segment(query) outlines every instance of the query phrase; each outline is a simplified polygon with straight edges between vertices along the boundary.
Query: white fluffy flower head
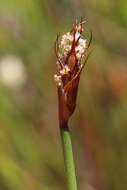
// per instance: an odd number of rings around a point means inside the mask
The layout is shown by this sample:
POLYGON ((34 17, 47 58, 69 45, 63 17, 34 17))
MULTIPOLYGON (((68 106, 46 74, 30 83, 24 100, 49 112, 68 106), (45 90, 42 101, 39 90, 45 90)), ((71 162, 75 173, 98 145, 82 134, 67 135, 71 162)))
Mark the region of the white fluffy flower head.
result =
POLYGON ((71 49, 72 44, 73 40, 73 35, 69 32, 68 32, 62 36, 61 40, 60 45, 59 44, 60 49, 61 53, 60 51, 61 55, 62 56, 66 56, 71 49))
MULTIPOLYGON (((57 72, 54 76, 54 78, 57 84, 62 90, 62 92, 66 92, 69 87, 70 84, 74 82, 73 81, 77 80, 78 82, 81 71, 84 67, 85 63, 86 62, 82 63, 82 59, 85 54, 86 56, 86 53, 89 47, 92 38, 90 38, 89 42, 84 38, 82 36, 83 28, 84 30, 83 25, 85 22, 81 20, 81 22, 75 22, 71 31, 66 33, 65 33, 60 39, 58 35, 57 38, 55 42, 55 52, 57 59, 56 66, 57 64, 57 72)), ((86 59, 87 61, 87 56, 86 59)))
POLYGON ((75 34, 68 32, 62 36, 59 47, 60 49, 60 55, 61 57, 66 56, 68 55, 72 48, 73 43, 74 41, 78 43, 75 46, 75 51, 77 59, 78 59, 82 58, 85 52, 87 46, 86 43, 86 39, 81 38, 81 34, 78 32, 75 33, 75 34))

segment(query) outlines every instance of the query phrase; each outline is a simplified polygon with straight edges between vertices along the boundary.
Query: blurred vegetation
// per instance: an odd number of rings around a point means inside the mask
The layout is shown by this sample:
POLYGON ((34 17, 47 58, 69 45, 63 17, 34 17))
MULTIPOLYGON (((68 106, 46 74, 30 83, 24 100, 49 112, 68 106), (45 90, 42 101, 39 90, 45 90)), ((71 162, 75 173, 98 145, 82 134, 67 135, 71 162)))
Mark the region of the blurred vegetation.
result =
POLYGON ((0 78, 0 163, 0 190, 53 190, 66 189, 66 183, 58 124, 57 113, 57 99, 56 86, 53 79, 53 75, 55 72, 55 63, 56 59, 53 51, 54 41, 58 32, 63 33, 69 30, 74 20, 82 16, 87 19, 86 28, 86 37, 89 30, 92 30, 94 38, 92 44, 93 52, 83 73, 81 79, 76 111, 70 123, 73 136, 74 149, 78 173, 79 189, 84 190, 118 190, 127 188, 127 153, 126 149, 127 143, 127 65, 126 61, 127 57, 127 42, 126 38, 127 28, 127 1, 91 0, 48 0, 50 1, 42 0, 0 0, 0 65, 7 56, 16 56, 23 62, 26 78, 25 82, 21 85, 14 86, 8 85, 0 78))

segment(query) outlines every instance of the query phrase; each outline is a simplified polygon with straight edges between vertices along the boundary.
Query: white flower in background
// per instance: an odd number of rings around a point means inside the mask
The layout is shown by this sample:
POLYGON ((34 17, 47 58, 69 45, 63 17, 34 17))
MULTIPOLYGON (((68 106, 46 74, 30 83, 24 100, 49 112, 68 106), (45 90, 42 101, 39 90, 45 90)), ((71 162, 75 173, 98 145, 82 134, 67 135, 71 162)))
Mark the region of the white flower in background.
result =
POLYGON ((22 61, 19 56, 13 55, 7 55, 0 59, 0 82, 9 87, 20 87, 26 80, 26 75, 25 68, 22 61))

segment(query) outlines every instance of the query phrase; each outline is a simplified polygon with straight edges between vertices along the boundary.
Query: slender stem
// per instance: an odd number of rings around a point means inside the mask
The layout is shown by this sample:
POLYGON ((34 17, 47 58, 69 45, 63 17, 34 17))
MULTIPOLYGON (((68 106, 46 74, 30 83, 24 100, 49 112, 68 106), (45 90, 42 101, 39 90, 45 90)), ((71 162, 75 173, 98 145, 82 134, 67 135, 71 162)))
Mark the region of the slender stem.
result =
POLYGON ((68 190, 77 190, 77 182, 76 178, 75 167, 73 155, 72 144, 71 139, 71 135, 68 127, 64 128, 61 128, 61 133, 63 148, 64 159, 66 172, 67 179, 68 185, 68 190))

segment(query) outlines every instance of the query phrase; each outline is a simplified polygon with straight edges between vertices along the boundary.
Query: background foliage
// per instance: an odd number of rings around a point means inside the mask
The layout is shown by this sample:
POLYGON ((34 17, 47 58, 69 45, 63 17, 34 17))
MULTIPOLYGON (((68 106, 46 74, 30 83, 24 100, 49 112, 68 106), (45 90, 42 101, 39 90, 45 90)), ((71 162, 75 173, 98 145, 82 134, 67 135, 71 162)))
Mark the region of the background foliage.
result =
POLYGON ((57 113, 57 99, 56 86, 53 79, 55 71, 55 63, 56 59, 53 51, 54 41, 58 32, 63 33, 69 30, 74 20, 82 16, 87 19, 86 28, 86 37, 90 28, 94 35, 92 46, 93 52, 82 75, 79 92, 76 111, 70 123, 73 137, 74 149, 77 166, 79 189, 84 190, 118 190, 127 188, 127 153, 126 149, 127 143, 127 65, 126 61, 127 57, 127 42, 126 38, 127 30, 127 1, 103 0, 48 0, 21 0, 1 0, 0 2, 0 156, 0 189, 3 190, 63 190, 67 189, 65 177, 58 124, 57 113), (12 66, 12 76, 9 75, 7 61, 12 63, 14 59, 22 63, 23 70, 21 75, 24 80, 20 79, 15 80, 15 73, 12 66), (14 74, 15 81, 11 82, 14 74), (5 79, 10 76, 9 82, 5 79), (3 70, 1 65, 6 65, 3 70), (3 78, 4 73, 8 76, 3 78))

